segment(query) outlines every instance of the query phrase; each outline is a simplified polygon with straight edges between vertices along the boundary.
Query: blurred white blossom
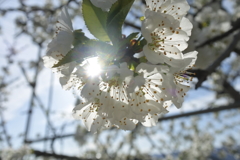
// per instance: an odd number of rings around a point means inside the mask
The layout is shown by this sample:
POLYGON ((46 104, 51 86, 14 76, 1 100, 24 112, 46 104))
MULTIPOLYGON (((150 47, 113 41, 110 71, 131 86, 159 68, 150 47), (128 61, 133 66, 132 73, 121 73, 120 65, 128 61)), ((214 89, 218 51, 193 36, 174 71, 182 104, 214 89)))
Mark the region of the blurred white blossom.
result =
POLYGON ((2 150, 1 153, 2 151, 1 156, 2 160, 16 160, 23 159, 25 157, 30 155, 31 153, 31 149, 27 146, 23 146, 18 149, 13 149, 11 148, 2 150))

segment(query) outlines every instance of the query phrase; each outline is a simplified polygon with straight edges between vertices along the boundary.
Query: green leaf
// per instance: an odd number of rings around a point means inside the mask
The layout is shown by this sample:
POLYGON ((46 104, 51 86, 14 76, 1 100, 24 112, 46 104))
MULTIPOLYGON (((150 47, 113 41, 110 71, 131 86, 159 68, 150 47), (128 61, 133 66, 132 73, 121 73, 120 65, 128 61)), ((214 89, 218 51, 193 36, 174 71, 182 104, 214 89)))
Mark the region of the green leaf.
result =
POLYGON ((132 34, 128 35, 126 39, 131 40, 138 37, 136 36, 140 33, 138 32, 133 32, 135 33, 130 33, 132 34))
POLYGON ((74 36, 73 45, 75 47, 82 44, 87 43, 85 42, 89 41, 89 38, 85 36, 83 32, 82 33, 82 29, 78 29, 80 30, 75 30, 73 33, 74 36))
POLYGON ((88 45, 94 48, 95 52, 98 56, 100 58, 105 61, 110 61, 114 60, 117 53, 116 48, 108 43, 105 42, 92 40, 92 41, 88 43, 88 45))
POLYGON ((147 61, 146 57, 144 56, 142 57, 138 60, 142 63, 146 63, 147 61))
POLYGON ((141 51, 142 51, 143 47, 147 44, 147 41, 144 39, 143 39, 139 41, 134 44, 133 49, 135 53, 137 53, 141 51))
POLYGON ((105 12, 101 9, 94 6, 90 1, 91 0, 83 0, 82 7, 82 11, 84 20, 86 25, 88 29, 91 33, 92 34, 97 38, 102 41, 110 41, 110 40, 107 33, 106 29, 106 25, 108 12, 105 12))
POLYGON ((58 67, 65 64, 75 61, 79 63, 83 62, 85 58, 95 54, 92 47, 90 47, 86 45, 81 45, 79 46, 78 46, 70 50, 66 55, 66 56, 61 59, 58 63, 53 66, 54 67, 58 67))
POLYGON ((96 40, 89 40, 84 43, 85 44, 78 45, 69 51, 65 57, 61 59, 58 63, 53 66, 54 67, 58 67, 65 64, 75 61, 79 63, 83 62, 85 59, 94 56, 98 56, 105 61, 111 61, 114 59, 116 52, 115 53, 115 48, 111 45, 105 42, 96 40))
POLYGON ((94 48, 95 48, 96 52, 103 52, 105 54, 111 54, 115 51, 114 50, 113 46, 107 43, 102 41, 92 40, 88 42, 88 46, 90 46, 94 48))
POLYGON ((117 44, 122 37, 122 26, 129 11, 134 1, 135 0, 118 0, 118 1, 114 3, 110 9, 109 14, 108 12, 107 23, 107 31, 110 38, 113 43, 113 45, 117 44))
POLYGON ((135 38, 136 38, 139 33, 137 32, 133 32, 135 33, 131 33, 128 37, 127 35, 127 38, 126 38, 122 41, 119 43, 119 48, 126 46, 129 44, 130 44, 131 40, 135 38))
POLYGON ((146 39, 142 39, 140 42, 140 44, 142 47, 146 45, 147 44, 147 40, 146 39))
POLYGON ((116 47, 116 45, 114 46, 116 49, 117 56, 114 57, 117 59, 121 59, 123 58, 125 54, 130 53, 136 53, 133 51, 135 51, 133 47, 134 46, 136 45, 134 43, 138 43, 139 42, 135 39, 135 42, 134 41, 132 43, 132 40, 134 40, 135 37, 136 39, 138 34, 140 33, 136 32, 133 32, 135 33, 132 33, 128 36, 120 41, 117 45, 116 47))
POLYGON ((136 38, 139 33, 137 32, 133 32, 135 33, 132 33, 127 37, 120 42, 119 43, 117 47, 115 46, 117 49, 116 50, 118 51, 122 49, 122 48, 125 49, 126 49, 126 47, 129 43, 130 45, 131 40, 135 38, 136 38))

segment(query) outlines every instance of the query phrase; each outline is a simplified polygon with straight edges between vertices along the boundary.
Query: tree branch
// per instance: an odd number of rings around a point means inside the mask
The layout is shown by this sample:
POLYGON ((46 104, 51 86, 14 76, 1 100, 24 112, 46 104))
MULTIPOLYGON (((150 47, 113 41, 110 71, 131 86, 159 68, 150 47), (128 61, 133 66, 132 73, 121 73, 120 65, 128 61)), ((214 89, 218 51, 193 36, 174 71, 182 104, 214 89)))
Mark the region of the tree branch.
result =
MULTIPOLYGON (((192 116, 196 115, 209 113, 214 112, 222 111, 224 110, 235 109, 240 108, 240 102, 232 104, 231 104, 227 106, 222 106, 214 108, 207 109, 203 110, 196 111, 180 114, 178 114, 170 116, 162 117, 158 119, 159 123, 161 121, 169 120, 173 119, 186 117, 188 116, 192 116)), ((74 134, 68 134, 64 135, 59 135, 51 137, 47 137, 34 140, 27 140, 26 143, 30 143, 41 142, 43 141, 56 139, 70 137, 76 135, 74 134)))
POLYGON ((240 28, 240 18, 238 19, 233 23, 233 27, 228 31, 220 35, 218 35, 212 38, 207 40, 201 44, 197 46, 196 47, 196 48, 200 48, 206 45, 208 45, 212 43, 222 39, 226 37, 232 33, 240 28))
POLYGON ((35 154, 36 157, 40 157, 38 156, 45 157, 53 157, 59 159, 76 160, 92 160, 94 159, 80 158, 69 156, 57 154, 45 152, 40 151, 36 150, 32 150, 33 154, 35 154))
POLYGON ((239 102, 240 100, 240 96, 239 92, 238 92, 233 88, 231 84, 229 84, 227 80, 224 80, 223 85, 225 92, 226 92, 233 98, 235 102, 239 102))
MULTIPOLYGON (((35 91, 37 82, 37 78, 39 73, 39 65, 41 61, 41 44, 39 44, 38 56, 38 60, 36 64, 36 68, 33 80, 32 84, 31 82, 30 84, 32 88, 32 93, 30 102, 28 111, 28 115, 26 125, 24 137, 24 141, 25 143, 28 137, 28 134, 30 126, 31 119, 32 115, 32 111, 33 107, 35 91)), ((22 66, 22 71, 26 77, 26 73, 24 69, 23 68, 22 66)))
POLYGON ((68 134, 64 135, 58 135, 50 137, 41 138, 33 140, 26 140, 26 143, 32 143, 45 141, 50 140, 64 138, 70 137, 76 135, 74 134, 68 134))
POLYGON ((195 115, 204 114, 208 113, 221 111, 225 110, 234 109, 240 108, 240 104, 239 102, 237 103, 231 104, 227 106, 222 106, 214 108, 207 109, 203 110, 196 111, 180 114, 179 114, 171 116, 162 117, 158 119, 159 122, 162 121, 173 119, 187 117, 187 116, 191 116, 195 115))
POLYGON ((198 78, 199 81, 198 82, 196 85, 196 89, 201 86, 201 85, 206 79, 208 75, 209 75, 216 70, 216 69, 221 63, 225 58, 229 57, 231 53, 235 48, 240 38, 240 30, 234 37, 232 41, 228 47, 222 54, 218 59, 217 58, 215 62, 206 69, 206 73, 201 77, 198 78))

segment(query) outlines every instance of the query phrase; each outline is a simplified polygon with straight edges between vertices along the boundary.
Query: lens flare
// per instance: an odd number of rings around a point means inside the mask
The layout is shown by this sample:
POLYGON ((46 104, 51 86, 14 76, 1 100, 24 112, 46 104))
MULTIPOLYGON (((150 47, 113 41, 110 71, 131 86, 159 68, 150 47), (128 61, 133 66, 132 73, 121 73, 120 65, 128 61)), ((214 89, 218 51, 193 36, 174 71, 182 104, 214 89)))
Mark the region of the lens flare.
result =
POLYGON ((95 76, 99 75, 100 74, 102 70, 101 69, 101 65, 99 64, 98 57, 92 57, 94 58, 90 58, 86 60, 87 62, 86 71, 87 75, 92 77, 95 76))

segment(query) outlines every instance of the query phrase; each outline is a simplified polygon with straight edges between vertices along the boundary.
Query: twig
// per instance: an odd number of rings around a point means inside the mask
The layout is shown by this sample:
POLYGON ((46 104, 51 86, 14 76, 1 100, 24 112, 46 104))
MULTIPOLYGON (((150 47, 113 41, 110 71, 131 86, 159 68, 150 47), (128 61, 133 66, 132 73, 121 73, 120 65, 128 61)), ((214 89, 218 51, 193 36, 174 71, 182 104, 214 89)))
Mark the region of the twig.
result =
MULTIPOLYGON (((36 94, 35 91, 31 93, 33 94, 35 100, 37 101, 45 116, 46 116, 47 122, 54 134, 56 133, 54 132, 55 130, 52 124, 51 123, 50 118, 49 120, 48 112, 46 111, 44 106, 40 99, 36 94)), ((29 80, 25 70, 23 67, 23 66, 20 65, 20 67, 25 78, 28 83, 32 88, 33 86, 32 82, 29 81, 31 80, 29 80)))
MULTIPOLYGON (((35 91, 33 94, 34 98, 38 103, 40 108, 41 108, 43 113, 45 114, 47 121, 47 122, 54 134, 56 133, 54 132, 55 130, 52 124, 51 123, 50 119, 49 119, 47 111, 45 109, 43 104, 40 99, 36 94, 35 91)), ((24 70, 26 69, 22 68, 22 65, 21 67, 22 71, 26 71, 24 70)), ((27 82, 29 83, 30 86, 31 84, 31 82, 27 82)))
POLYGON ((234 102, 239 102, 240 100, 240 96, 239 92, 238 92, 233 88, 231 84, 229 84, 227 80, 224 80, 223 84, 224 90, 236 101, 234 102))
MULTIPOLYGON (((52 101, 53 92, 53 88, 54 84, 53 86, 54 77, 52 73, 51 74, 50 84, 48 98, 48 103, 46 113, 47 111, 46 116, 48 121, 50 122, 49 114, 51 109, 52 101)), ((48 136, 48 130, 49 132, 48 127, 52 128, 52 127, 51 123, 47 123, 45 129, 45 137, 48 136)), ((46 148, 46 140, 44 143, 44 148, 46 148)))
POLYGON ((236 52, 239 56, 240 54, 240 49, 236 47, 234 50, 234 52, 236 52))
POLYGON ((3 131, 4 136, 5 134, 7 145, 8 143, 8 147, 12 147, 12 145, 10 141, 10 138, 7 132, 4 119, 2 112, 3 111, 0 111, 1 123, 1 124, 3 131))
POLYGON ((57 135, 50 137, 41 138, 33 140, 28 140, 30 139, 26 140, 26 143, 32 143, 45 141, 50 140, 64 138, 71 137, 75 135, 76 134, 67 134, 65 135, 57 135))
MULTIPOLYGON (((0 125, 1 125, 4 136, 5 136, 8 147, 12 147, 12 144, 10 140, 10 137, 7 131, 4 118, 3 109, 4 111, 2 104, 2 98, 4 95, 4 93, 0 92, 0 116, 1 120, 0 125)), ((17 80, 19 79, 19 77, 15 78, 14 79, 7 82, 8 83, 4 82, 4 77, 7 75, 4 75, 0 85, 0 91, 4 90, 5 87, 11 84, 17 80)))
MULTIPOLYGON (((39 73, 39 66, 41 59, 41 50, 42 48, 40 43, 39 45, 38 56, 38 60, 36 64, 36 68, 35 75, 34 74, 33 82, 31 84, 32 89, 32 93, 31 97, 28 111, 28 115, 26 125, 24 137, 24 142, 26 142, 28 137, 28 133, 29 131, 30 125, 32 114, 33 104, 34 106, 33 102, 34 104, 35 91, 37 82, 37 78, 39 73)), ((26 77, 26 74, 22 67, 23 74, 24 72, 26 77)))
MULTIPOLYGON (((35 91, 35 87, 36 81, 30 82, 30 81, 24 68, 20 65, 20 67, 24 76, 26 80, 32 88, 32 93, 33 99, 34 99, 38 102, 39 106, 42 110, 44 114, 46 117, 47 123, 48 125, 51 129, 54 135, 55 135, 55 129, 52 124, 49 117, 49 113, 48 115, 49 111, 44 109, 46 108, 43 105, 43 104, 40 99, 36 94, 35 91)), ((37 64, 36 66, 38 69, 39 65, 39 64, 37 64)), ((26 142, 24 143, 27 143, 27 139, 23 140, 26 142)), ((49 102, 49 106, 51 102, 51 101, 50 99, 49 102)), ((39 58, 38 63, 40 63, 40 59, 39 58)), ((39 47, 41 47, 40 45, 39 47)), ((50 94, 52 94, 51 92, 50 94)))
POLYGON ((39 104, 39 105, 42 110, 42 111, 46 117, 47 123, 53 132, 54 135, 55 133, 55 129, 52 124, 48 115, 49 115, 47 111, 45 109, 43 105, 43 104, 38 96, 34 93, 34 97, 39 104))

